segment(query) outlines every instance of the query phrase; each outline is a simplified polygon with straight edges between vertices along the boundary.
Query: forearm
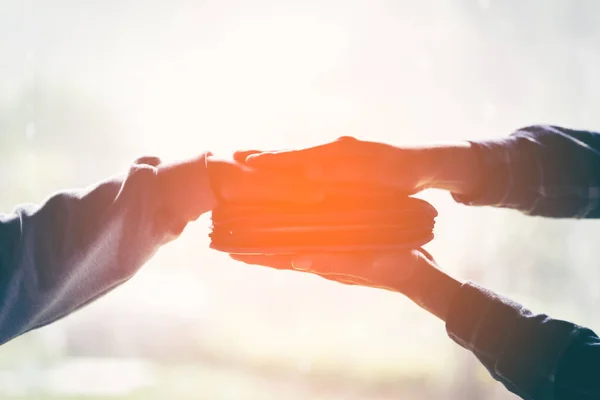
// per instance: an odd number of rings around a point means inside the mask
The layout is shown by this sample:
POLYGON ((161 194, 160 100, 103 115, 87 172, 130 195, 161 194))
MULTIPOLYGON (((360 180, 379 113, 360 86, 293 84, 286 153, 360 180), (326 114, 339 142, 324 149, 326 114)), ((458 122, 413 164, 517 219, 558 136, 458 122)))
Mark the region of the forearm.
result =
POLYGON ((507 137, 501 139, 422 147, 410 152, 418 173, 422 177, 421 188, 445 189, 451 192, 457 201, 471 205, 513 208, 526 214, 560 218, 600 218, 600 139, 600 133, 576 130, 552 126, 532 126, 519 130, 507 137))
POLYGON ((417 289, 407 293, 409 297, 423 308, 445 321, 449 336, 457 343, 474 354, 496 380, 504 384, 507 389, 525 399, 540 400, 544 399, 561 400, 570 400, 600 398, 600 381, 596 378, 600 367, 600 339, 590 330, 566 321, 555 320, 543 314, 534 314, 517 303, 470 283, 463 284, 441 271, 431 262, 424 262, 419 266, 413 283, 417 289))
POLYGON ((509 137, 497 140, 477 141, 467 144, 427 147, 422 153, 421 168, 427 181, 425 187, 449 190, 459 202, 471 205, 484 205, 517 209, 525 214, 552 217, 588 218, 600 218, 600 138, 600 134, 594 132, 574 130, 550 126, 533 126, 518 130, 509 137))
POLYGON ((570 322, 554 319, 544 314, 536 314, 519 304, 497 294, 473 284, 465 284, 453 302, 447 317, 446 326, 449 336, 457 343, 474 354, 496 380, 502 383, 507 389, 525 399, 536 400, 568 400, 600 398, 600 386, 596 377, 600 367, 599 339, 593 332, 570 322))
POLYGON ((480 159, 472 144, 468 142, 458 142, 454 143, 431 145, 418 149, 421 166, 425 180, 422 188, 439 189, 446 190, 452 193, 463 196, 471 196, 480 190, 482 183, 482 172, 480 164, 480 159))
POLYGON ((445 273, 436 265, 434 260, 425 252, 422 253, 427 257, 420 258, 414 272, 414 274, 403 293, 422 308, 434 315, 443 321, 446 321, 450 306, 462 286, 462 282, 445 273))
POLYGON ((0 340, 0 344, 21 334, 52 322, 74 311, 127 280, 152 256, 161 245, 177 236, 187 223, 212 207, 213 198, 206 178, 204 157, 184 163, 161 166, 156 159, 145 159, 133 166, 126 177, 109 180, 87 190, 57 193, 40 206, 18 208, 14 213, 0 218, 0 340))

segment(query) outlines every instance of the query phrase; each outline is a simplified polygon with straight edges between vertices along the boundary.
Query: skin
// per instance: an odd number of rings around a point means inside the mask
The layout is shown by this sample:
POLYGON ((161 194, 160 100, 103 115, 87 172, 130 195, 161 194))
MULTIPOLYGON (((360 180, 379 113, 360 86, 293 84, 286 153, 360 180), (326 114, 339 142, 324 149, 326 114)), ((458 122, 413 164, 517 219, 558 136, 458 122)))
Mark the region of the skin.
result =
POLYGON ((248 165, 217 158, 211 156, 207 160, 207 167, 211 178, 211 182, 215 192, 224 200, 230 203, 275 202, 309 203, 318 201, 323 197, 314 190, 310 190, 307 180, 300 178, 290 181, 288 175, 279 172, 266 169, 259 170, 248 165))
MULTIPOLYGON (((469 143, 461 143, 414 147, 398 147, 380 143, 363 141, 348 137, 343 137, 333 142, 301 150, 272 151, 264 152, 253 150, 237 152, 234 157, 236 161, 257 169, 292 173, 328 190, 335 190, 335 184, 380 185, 396 189, 412 194, 428 188, 447 190, 455 194, 466 196, 475 195, 481 182, 478 156, 469 143)), ((373 287, 402 293, 426 310, 445 321, 449 312, 449 306, 462 283, 441 270, 431 255, 422 249, 387 253, 300 254, 278 256, 272 255, 230 256, 238 261, 280 269, 292 269, 315 274, 327 279, 345 284, 373 287)), ((318 189, 311 189, 314 197, 319 198, 318 189)))

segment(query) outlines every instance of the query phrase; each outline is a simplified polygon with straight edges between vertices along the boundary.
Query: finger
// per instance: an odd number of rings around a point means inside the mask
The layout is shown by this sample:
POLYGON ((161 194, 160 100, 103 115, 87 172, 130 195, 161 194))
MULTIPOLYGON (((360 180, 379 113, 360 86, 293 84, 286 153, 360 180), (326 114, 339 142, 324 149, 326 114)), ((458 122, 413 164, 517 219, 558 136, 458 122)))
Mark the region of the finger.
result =
POLYGON ((340 157, 335 159, 319 160, 307 165, 302 168, 303 174, 308 180, 321 183, 332 183, 336 184, 329 187, 333 190, 339 190, 343 188, 340 184, 354 184, 347 187, 357 189, 357 185, 361 187, 368 186, 381 190, 394 185, 394 183, 390 178, 391 173, 397 174, 398 170, 395 165, 386 165, 384 160, 371 156, 363 155, 359 160, 355 157, 340 157))
POLYGON ((229 254, 230 258, 242 262, 246 264, 252 265, 263 266, 281 270, 292 270, 291 260, 289 255, 257 255, 235 254, 229 254))
POLYGON ((387 285, 383 283, 379 283, 368 280, 355 277, 349 277, 342 275, 323 275, 315 274, 327 280, 347 285, 356 286, 368 287, 377 289, 381 289, 391 291, 398 291, 397 288, 387 285))
POLYGON ((360 284, 356 282, 358 281, 354 280, 342 275, 323 275, 313 274, 329 281, 339 283, 344 285, 353 286, 363 286, 360 284))
POLYGON ((363 277, 364 272, 373 264, 373 254, 366 252, 348 252, 346 253, 329 253, 306 255, 306 254, 293 257, 291 261, 293 268, 300 271, 310 272, 322 275, 342 275, 359 277, 363 277))
POLYGON ((342 137, 333 142, 298 150, 270 151, 249 155, 246 159, 247 164, 256 167, 297 167, 325 157, 335 157, 343 155, 358 155, 360 151, 360 146, 357 146, 358 140, 351 137, 342 137))
MULTIPOLYGON (((229 254, 230 258, 251 265, 263 266, 280 270, 297 270, 292 267, 292 255, 253 255, 229 254)), ((331 273, 325 274, 314 274, 328 280, 348 285, 370 286, 370 282, 365 279, 348 275, 331 273)), ((301 272, 314 273, 310 271, 297 271, 301 272)))
POLYGON ((324 197, 324 190, 314 185, 310 185, 307 181, 291 175, 285 175, 268 171, 251 171, 245 173, 243 177, 236 183, 235 187, 230 188, 232 195, 232 200, 239 202, 262 202, 266 201, 304 204, 309 203, 319 203, 324 197))
POLYGON ((283 270, 295 270, 308 273, 312 273, 328 280, 350 285, 356 285, 377 288, 394 291, 406 292, 411 277, 418 265, 418 260, 421 255, 420 250, 407 250, 388 253, 369 253, 363 252, 302 255, 229 255, 233 259, 254 265, 260 265, 283 270))
POLYGON ((405 250, 392 252, 376 253, 363 252, 304 255, 297 256, 292 259, 292 268, 299 270, 314 273, 325 277, 342 275, 356 279, 360 282, 369 286, 388 287, 397 287, 411 277, 415 270, 418 262, 419 254, 417 250, 405 250))
MULTIPOLYGON (((244 263, 250 265, 262 266, 280 270, 293 270, 291 260, 289 255, 252 255, 230 254, 230 258, 244 263)), ((322 274, 324 275, 314 274, 320 277, 328 280, 347 285, 360 286, 370 286, 370 282, 364 279, 340 274, 322 274)), ((297 271, 301 273, 305 271, 297 271)), ((312 272, 308 271, 306 272, 310 273, 312 272)))
POLYGON ((331 281, 337 282, 348 285, 367 286, 372 286, 372 282, 362 278, 353 276, 337 274, 314 274, 331 281))
POLYGON ((246 161, 247 157, 253 154, 257 154, 262 152, 258 150, 244 150, 242 151, 236 151, 233 156, 233 157, 236 162, 244 164, 246 161))
POLYGON ((340 190, 340 184, 367 185, 374 187, 390 187, 396 185, 399 168, 397 158, 381 157, 376 154, 365 153, 358 155, 347 153, 336 157, 335 154, 321 155, 316 150, 312 153, 310 149, 297 151, 297 154, 293 152, 265 153, 254 153, 247 157, 247 164, 253 167, 264 169, 270 168, 287 169, 295 168, 299 175, 312 182, 335 184, 329 188, 335 191, 340 190), (263 161, 253 161, 268 154, 273 154, 274 158, 267 158, 263 161))
POLYGON ((359 285, 355 280, 347 278, 348 277, 342 276, 324 276, 316 274, 314 274, 328 280, 346 285, 353 286, 359 285))
POLYGON ((420 252, 430 263, 434 263, 435 264, 436 262, 434 258, 429 252, 422 248, 417 249, 419 250, 414 250, 420 252))
POLYGON ((216 159, 211 157, 208 161, 209 173, 213 188, 219 197, 228 202, 236 203, 261 202, 279 202, 298 203, 302 204, 320 202, 324 196, 322 189, 291 173, 284 174, 277 171, 265 170, 257 170, 246 165, 225 160, 216 159))

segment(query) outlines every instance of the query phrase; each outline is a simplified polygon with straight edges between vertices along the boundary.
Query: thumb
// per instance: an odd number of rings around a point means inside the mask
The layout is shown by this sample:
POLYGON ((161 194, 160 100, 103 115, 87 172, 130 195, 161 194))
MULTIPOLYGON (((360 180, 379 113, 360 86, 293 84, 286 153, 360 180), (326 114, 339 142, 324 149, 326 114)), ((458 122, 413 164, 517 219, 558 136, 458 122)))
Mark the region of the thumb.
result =
POLYGON ((233 156, 234 160, 239 163, 245 164, 248 157, 254 154, 258 154, 262 152, 258 150, 243 150, 241 151, 236 151, 233 156))

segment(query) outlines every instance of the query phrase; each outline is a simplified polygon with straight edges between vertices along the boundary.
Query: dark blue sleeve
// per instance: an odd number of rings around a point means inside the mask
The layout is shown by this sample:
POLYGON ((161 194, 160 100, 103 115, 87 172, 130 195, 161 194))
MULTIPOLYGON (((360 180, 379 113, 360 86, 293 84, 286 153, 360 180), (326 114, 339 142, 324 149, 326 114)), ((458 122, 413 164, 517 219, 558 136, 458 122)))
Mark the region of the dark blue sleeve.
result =
POLYGON ((471 196, 454 196, 457 201, 471 205, 487 205, 517 209, 526 214, 560 218, 600 218, 600 134, 595 132, 569 129, 553 126, 532 126, 521 129, 504 139, 471 142, 480 159, 482 181, 479 192, 471 196))
POLYGON ((600 340, 594 332, 567 321, 553 319, 546 315, 533 313, 519 304, 471 283, 465 283, 452 303, 446 326, 449 336, 461 346, 471 351, 487 369, 494 379, 500 382, 510 391, 527 400, 585 400, 600 399, 600 340))
POLYGON ((600 399, 600 338, 592 331, 588 329, 582 328, 576 331, 563 356, 557 368, 556 377, 556 399, 586 400, 591 399, 600 399))
POLYGON ((136 163, 125 178, 115 178, 84 190, 57 193, 39 206, 21 206, 10 214, 0 214, 0 344, 31 330, 48 324, 69 314, 129 279, 155 252, 161 245, 177 236, 189 221, 197 218, 201 212, 208 211, 214 201, 205 172, 204 156, 184 163, 161 166, 157 159, 147 158, 136 163))

